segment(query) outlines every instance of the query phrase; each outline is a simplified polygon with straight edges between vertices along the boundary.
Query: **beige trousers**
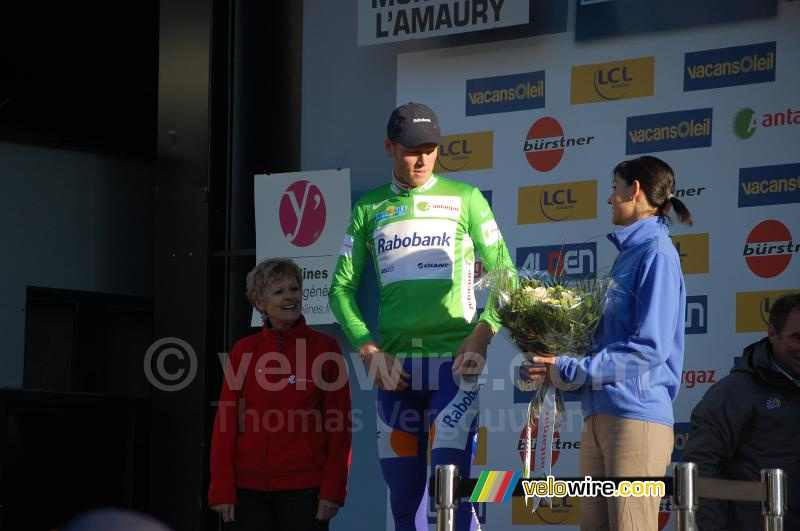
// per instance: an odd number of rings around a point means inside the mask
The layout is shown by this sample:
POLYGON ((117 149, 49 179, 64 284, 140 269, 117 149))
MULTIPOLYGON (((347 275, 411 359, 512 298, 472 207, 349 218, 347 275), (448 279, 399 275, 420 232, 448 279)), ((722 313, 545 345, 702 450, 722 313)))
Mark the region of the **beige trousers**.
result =
MULTIPOLYGON (((608 415, 593 415, 585 419, 582 433, 579 463, 580 476, 605 477, 621 477, 664 476, 671 457, 674 441, 673 430, 666 425, 608 415)), ((580 499, 580 531, 658 531, 659 497, 595 497, 580 499)))

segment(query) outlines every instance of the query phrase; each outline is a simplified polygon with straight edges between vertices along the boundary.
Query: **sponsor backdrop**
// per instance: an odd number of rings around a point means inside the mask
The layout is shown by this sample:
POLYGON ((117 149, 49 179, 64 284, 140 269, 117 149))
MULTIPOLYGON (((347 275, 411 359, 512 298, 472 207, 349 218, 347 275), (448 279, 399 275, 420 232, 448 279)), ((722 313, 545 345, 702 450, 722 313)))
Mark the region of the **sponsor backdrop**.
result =
POLYGON ((414 2, 407 0, 358 0, 358 45, 362 46, 472 32, 525 24, 529 23, 529 3, 525 1, 483 0, 428 0, 424 3, 414 2))
MULTIPOLYGON (((291 257, 301 267, 303 278, 303 312, 308 324, 328 324, 337 322, 328 304, 328 292, 351 210, 349 169, 300 172, 274 174, 260 174, 254 176, 254 196, 256 223, 256 247, 257 262, 267 258, 280 257, 291 257)), ((250 326, 259 327, 262 322, 260 314, 254 309, 250 326)))
MULTIPOLYGON (((675 20, 665 31, 598 38, 607 31, 581 36, 592 40, 578 43, 574 32, 398 55, 397 103, 422 100, 438 112, 445 136, 437 170, 447 176, 477 185, 489 199, 516 265, 554 271, 576 279, 609 271, 617 253, 605 235, 613 229, 606 200, 610 191, 611 170, 618 161, 649 153, 666 160, 676 170, 679 196, 695 216, 694 227, 673 223, 672 238, 680 254, 687 284, 686 347, 682 389, 675 404, 675 460, 690 436, 690 411, 711 385, 728 373, 743 347, 763 336, 771 303, 782 294, 800 291, 800 128, 800 32, 800 2, 772 4, 763 13, 754 1, 734 17, 749 20, 692 28, 675 20)), ((482 461, 473 469, 476 476, 483 470, 521 470, 520 440, 530 390, 518 381, 519 356, 504 338, 493 340, 482 399, 482 461)), ((488 530, 510 530, 519 525, 576 525, 581 500, 566 499, 532 516, 521 501, 483 504, 478 511, 488 530)), ((577 476, 582 421, 579 403, 568 399, 566 416, 556 435, 554 469, 557 476, 577 476)), ((661 528, 672 529, 670 498, 662 500, 661 528)), ((612 2, 580 2, 582 8, 612 2)))

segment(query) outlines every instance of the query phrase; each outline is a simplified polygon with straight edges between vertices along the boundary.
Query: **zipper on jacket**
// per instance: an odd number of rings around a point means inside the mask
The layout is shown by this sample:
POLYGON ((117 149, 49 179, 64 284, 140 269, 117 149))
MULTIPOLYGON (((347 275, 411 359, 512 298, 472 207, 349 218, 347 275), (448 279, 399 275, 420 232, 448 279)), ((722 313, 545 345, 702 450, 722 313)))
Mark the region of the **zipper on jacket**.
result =
POLYGON ((284 337, 281 331, 277 331, 278 337, 278 351, 279 353, 283 353, 285 344, 284 337))

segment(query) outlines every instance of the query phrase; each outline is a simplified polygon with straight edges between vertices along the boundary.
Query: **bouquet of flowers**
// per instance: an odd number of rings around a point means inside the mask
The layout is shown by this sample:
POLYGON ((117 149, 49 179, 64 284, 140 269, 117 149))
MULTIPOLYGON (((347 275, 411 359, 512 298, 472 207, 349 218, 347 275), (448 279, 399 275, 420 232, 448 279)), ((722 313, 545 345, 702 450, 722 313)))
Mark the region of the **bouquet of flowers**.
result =
MULTIPOLYGON (((496 271, 487 275, 478 284, 478 288, 490 288, 494 304, 507 335, 529 361, 534 357, 570 356, 583 357, 590 349, 595 331, 600 323, 609 282, 608 278, 592 278, 572 280, 560 275, 524 270, 520 271, 496 271)), ((544 477, 550 474, 551 465, 552 435, 564 407, 561 391, 552 386, 534 383, 535 392, 529 407, 524 476, 531 478, 530 450, 534 421, 538 423, 536 454, 536 477, 544 477)))

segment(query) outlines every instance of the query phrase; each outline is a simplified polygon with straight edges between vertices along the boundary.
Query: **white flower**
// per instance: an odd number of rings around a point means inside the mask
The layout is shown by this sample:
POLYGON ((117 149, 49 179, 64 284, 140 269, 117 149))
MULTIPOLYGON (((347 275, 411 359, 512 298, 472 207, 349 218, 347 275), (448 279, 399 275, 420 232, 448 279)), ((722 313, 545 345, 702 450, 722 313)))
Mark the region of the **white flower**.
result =
POLYGON ((547 299, 548 297, 547 289, 544 287, 539 286, 541 287, 534 288, 533 291, 533 295, 538 299, 547 299))

